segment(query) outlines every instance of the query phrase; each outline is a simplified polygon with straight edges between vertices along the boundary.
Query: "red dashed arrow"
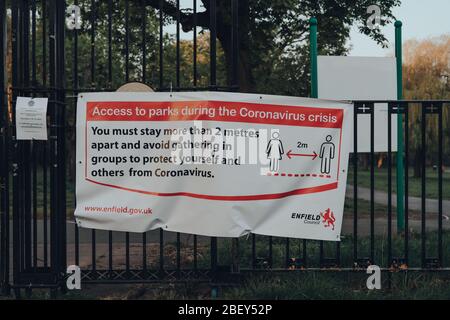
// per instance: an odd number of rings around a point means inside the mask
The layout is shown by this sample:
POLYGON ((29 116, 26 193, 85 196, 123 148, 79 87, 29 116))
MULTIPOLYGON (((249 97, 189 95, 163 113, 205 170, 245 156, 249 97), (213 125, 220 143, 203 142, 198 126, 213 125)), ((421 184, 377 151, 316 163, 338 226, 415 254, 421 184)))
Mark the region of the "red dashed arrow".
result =
POLYGON ((314 150, 312 154, 300 154, 292 153, 292 150, 289 150, 286 155, 290 159, 295 156, 312 157, 311 161, 312 160, 316 160, 314 159, 318 156, 316 152, 314 150))

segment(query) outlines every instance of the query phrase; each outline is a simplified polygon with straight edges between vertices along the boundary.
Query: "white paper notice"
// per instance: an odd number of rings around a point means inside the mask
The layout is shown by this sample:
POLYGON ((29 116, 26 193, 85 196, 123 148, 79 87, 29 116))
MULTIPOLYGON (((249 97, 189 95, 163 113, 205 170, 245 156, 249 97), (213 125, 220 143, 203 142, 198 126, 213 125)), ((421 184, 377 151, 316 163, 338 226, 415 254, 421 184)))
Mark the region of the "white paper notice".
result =
POLYGON ((16 134, 18 140, 47 140, 47 124, 46 117, 48 101, 48 98, 39 98, 17 97, 16 108, 16 134))

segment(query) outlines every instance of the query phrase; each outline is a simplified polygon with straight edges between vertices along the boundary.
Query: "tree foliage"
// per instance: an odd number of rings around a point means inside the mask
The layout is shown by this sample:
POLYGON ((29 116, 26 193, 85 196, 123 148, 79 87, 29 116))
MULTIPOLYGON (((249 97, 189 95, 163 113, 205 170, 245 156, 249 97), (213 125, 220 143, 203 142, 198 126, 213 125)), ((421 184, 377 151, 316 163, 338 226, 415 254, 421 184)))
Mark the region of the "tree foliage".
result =
MULTIPOLYGON (((209 45, 211 0, 197 0, 201 7, 195 17, 192 9, 178 9, 176 0, 120 0, 116 1, 78 0, 81 11, 82 22, 81 31, 66 30, 66 85, 69 97, 78 91, 91 90, 114 90, 127 81, 142 81, 156 89, 176 87, 177 48, 173 25, 178 18, 183 31, 192 33, 195 23, 198 32, 197 53, 197 86, 204 87, 209 84, 209 45), (160 30, 163 26, 162 41, 163 53, 159 52, 160 30), (161 58, 164 71, 161 79, 161 58), (110 30, 109 17, 113 24, 110 30), (72 93, 71 88, 79 89, 72 93)), ((399 0, 238 0, 239 37, 238 42, 238 83, 241 91, 304 96, 309 95, 309 54, 308 41, 310 17, 315 16, 318 21, 318 48, 320 54, 344 55, 349 48, 347 43, 351 26, 356 24, 360 31, 382 45, 387 41, 379 29, 370 29, 366 25, 368 5, 377 4, 382 12, 382 26, 393 21, 392 8, 400 4, 399 0)), ((222 86, 230 84, 232 69, 232 45, 231 0, 217 0, 217 83, 222 86)), ((36 17, 36 47, 35 56, 37 76, 35 86, 48 85, 49 51, 49 21, 47 16, 47 32, 44 39, 42 2, 38 2, 36 17)), ((193 68, 193 42, 183 38, 179 44, 180 60, 179 87, 192 87, 194 83, 193 68)), ((75 119, 75 99, 67 99, 68 128, 73 128, 75 119)), ((74 129, 69 132, 68 137, 69 166, 74 167, 73 149, 75 141, 74 129)), ((76 3, 68 0, 67 5, 76 3)), ((189 1, 181 1, 187 6, 189 1)))
MULTIPOLYGON (((441 100, 450 99, 450 35, 447 34, 437 38, 420 41, 416 40, 409 40, 403 46, 404 57, 403 66, 403 77, 404 95, 405 99, 416 100, 441 100)), ((423 151, 421 144, 421 110, 419 106, 412 106, 410 110, 409 125, 409 129, 412 134, 411 141, 412 154, 414 155, 413 161, 415 176, 420 176, 421 172, 421 156, 423 151)), ((427 130, 426 135, 427 154, 434 155, 428 160, 433 164, 437 164, 438 144, 438 129, 437 116, 428 116, 426 126, 427 130)), ((450 152, 445 146, 450 146, 450 111, 448 105, 443 108, 443 129, 444 161, 449 166, 450 152)))
MULTIPOLYGON (((400 4, 400 0, 277 0, 270 1, 260 0, 238 0, 239 18, 239 82, 242 91, 254 91, 259 92, 303 95, 307 95, 308 69, 308 56, 307 41, 310 17, 317 17, 319 25, 319 53, 324 54, 345 54, 348 49, 347 43, 351 26, 356 24, 361 32, 372 38, 381 45, 386 45, 386 39, 379 29, 371 29, 366 25, 366 21, 369 16, 367 9, 370 5, 377 4, 380 8, 382 13, 381 26, 393 21, 392 8, 400 4), (280 79, 284 85, 280 87, 280 79)), ((223 47, 228 74, 230 77, 231 45, 231 1, 217 0, 217 36, 223 47)), ((191 30, 193 25, 193 14, 189 11, 178 12, 174 1, 163 1, 162 9, 168 16, 175 17, 180 14, 180 21, 185 31, 191 30)), ((197 24, 205 29, 209 28, 210 0, 201 0, 205 10, 197 16, 197 24)), ((147 4, 159 9, 162 1, 156 0, 147 0, 147 4)))
POLYGON ((404 92, 405 98, 410 99, 427 99, 431 100, 446 99, 450 99, 450 35, 448 34, 437 38, 424 40, 423 41, 413 40, 406 41, 403 46, 403 70, 404 92))
POLYGON ((251 21, 249 26, 250 36, 250 46, 252 61, 251 76, 253 80, 251 87, 260 92, 305 96, 309 94, 309 18, 315 16, 318 21, 318 50, 321 55, 346 55, 349 48, 347 43, 352 25, 357 25, 360 31, 373 39, 382 46, 386 46, 386 39, 379 29, 371 29, 366 26, 366 21, 369 16, 367 12, 367 7, 376 3, 380 8, 382 13, 381 26, 393 21, 392 8, 401 2, 396 0, 383 1, 347 0, 342 1, 328 0, 311 1, 311 0, 271 1, 269 5, 267 1, 249 0, 251 21))

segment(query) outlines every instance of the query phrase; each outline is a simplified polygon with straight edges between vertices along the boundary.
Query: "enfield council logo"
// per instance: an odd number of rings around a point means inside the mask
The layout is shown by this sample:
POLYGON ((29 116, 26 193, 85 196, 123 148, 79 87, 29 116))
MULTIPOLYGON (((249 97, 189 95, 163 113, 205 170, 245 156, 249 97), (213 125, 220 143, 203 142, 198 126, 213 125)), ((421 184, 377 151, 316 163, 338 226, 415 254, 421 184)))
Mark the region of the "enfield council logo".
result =
POLYGON ((325 228, 329 228, 333 231, 335 227, 335 223, 336 219, 333 212, 330 208, 327 208, 324 212, 320 212, 319 214, 310 213, 306 213, 296 212, 292 213, 291 218, 294 219, 302 220, 305 224, 322 224, 325 228))

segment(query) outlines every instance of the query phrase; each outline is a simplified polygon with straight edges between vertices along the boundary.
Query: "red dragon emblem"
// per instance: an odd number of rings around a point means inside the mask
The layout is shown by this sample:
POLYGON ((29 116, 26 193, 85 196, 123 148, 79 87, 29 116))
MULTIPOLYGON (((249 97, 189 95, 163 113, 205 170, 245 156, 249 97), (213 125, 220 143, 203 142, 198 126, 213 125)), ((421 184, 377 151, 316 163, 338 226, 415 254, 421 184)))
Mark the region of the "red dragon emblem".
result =
POLYGON ((333 231, 335 227, 334 223, 336 220, 334 216, 334 214, 329 208, 327 209, 326 209, 324 213, 320 213, 321 216, 323 220, 322 221, 322 222, 326 228, 331 226, 333 231))

